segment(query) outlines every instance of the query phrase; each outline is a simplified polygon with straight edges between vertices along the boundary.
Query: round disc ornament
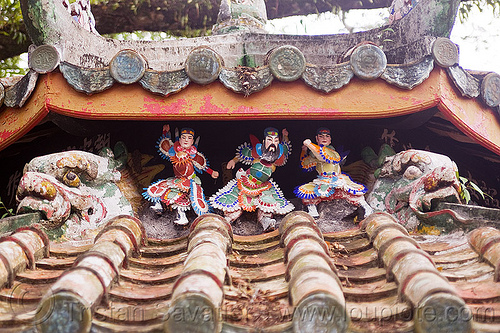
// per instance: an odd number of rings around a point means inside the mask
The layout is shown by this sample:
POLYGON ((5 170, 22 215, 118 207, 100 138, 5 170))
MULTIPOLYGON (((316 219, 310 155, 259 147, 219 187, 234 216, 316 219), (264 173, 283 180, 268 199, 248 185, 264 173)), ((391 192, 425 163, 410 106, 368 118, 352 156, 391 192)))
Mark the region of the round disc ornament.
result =
POLYGON ((194 49, 188 56, 186 61, 185 68, 187 74, 192 81, 201 84, 208 84, 214 81, 218 78, 222 66, 220 57, 216 52, 211 49, 207 47, 199 47, 201 48, 194 49))
POLYGON ((43 74, 51 72, 59 65, 60 59, 59 54, 56 48, 50 45, 42 45, 35 48, 29 53, 28 64, 29 67, 38 73, 43 74))
POLYGON ((301 77, 306 67, 306 61, 302 52, 297 47, 287 45, 273 49, 269 55, 267 61, 272 74, 279 80, 288 82, 296 80, 301 77))
POLYGON ((458 63, 459 59, 459 55, 457 46, 450 39, 442 37, 438 37, 434 42, 432 46, 432 53, 435 60, 438 65, 442 67, 447 68, 452 66, 458 63))
POLYGON ((365 44, 356 48, 353 52, 351 56, 350 61, 351 67, 355 75, 360 78, 366 80, 371 80, 376 79, 381 76, 385 69, 387 65, 387 59, 383 51, 378 47, 374 45, 370 44, 365 44))
POLYGON ((5 95, 5 91, 4 87, 2 83, 0 83, 0 106, 1 106, 4 100, 5 95))
POLYGON ((500 75, 492 72, 486 75, 483 79, 481 85, 481 96, 485 103, 490 107, 496 107, 500 105, 500 75))
POLYGON ((120 50, 113 58, 110 63, 110 72, 112 77, 118 82, 124 84, 129 84, 134 83, 140 80, 144 74, 146 69, 146 62, 140 54, 133 50, 120 50))
POLYGON ((92 324, 92 315, 89 304, 79 296, 69 292, 58 292, 43 299, 40 303, 34 317, 33 321, 37 332, 68 332, 77 333, 90 332, 90 328, 92 324))

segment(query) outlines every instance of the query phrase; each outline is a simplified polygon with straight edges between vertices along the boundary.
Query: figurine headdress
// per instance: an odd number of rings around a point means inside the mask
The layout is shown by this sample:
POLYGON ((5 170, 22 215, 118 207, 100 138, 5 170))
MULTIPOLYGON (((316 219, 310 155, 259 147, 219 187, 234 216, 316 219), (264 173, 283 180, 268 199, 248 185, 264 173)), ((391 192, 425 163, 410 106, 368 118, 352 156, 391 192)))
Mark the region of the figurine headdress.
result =
POLYGON ((331 135, 329 134, 331 134, 329 129, 325 127, 321 127, 317 129, 316 135, 325 134, 331 135))
POLYGON ((273 127, 267 127, 264 131, 264 137, 271 136, 278 137, 279 135, 279 133, 277 129, 273 127))
POLYGON ((189 134, 193 136, 194 138, 195 132, 192 128, 185 127, 181 129, 180 134, 181 135, 185 134, 189 134))

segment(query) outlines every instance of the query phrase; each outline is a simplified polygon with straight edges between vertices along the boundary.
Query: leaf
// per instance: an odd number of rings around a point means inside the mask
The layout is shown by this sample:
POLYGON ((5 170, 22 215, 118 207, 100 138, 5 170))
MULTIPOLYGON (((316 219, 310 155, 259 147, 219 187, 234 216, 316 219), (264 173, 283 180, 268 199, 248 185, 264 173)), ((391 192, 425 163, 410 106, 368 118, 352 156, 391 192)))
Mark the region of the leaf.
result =
POLYGON ((469 185, 476 191, 480 194, 483 200, 485 199, 484 192, 480 189, 478 185, 472 182, 469 182, 469 185))
POLYGON ((462 184, 465 184, 470 181, 466 178, 462 176, 458 176, 460 181, 462 184))
POLYGON ((468 203, 469 203, 471 199, 470 192, 465 188, 464 187, 463 193, 465 202, 468 203))

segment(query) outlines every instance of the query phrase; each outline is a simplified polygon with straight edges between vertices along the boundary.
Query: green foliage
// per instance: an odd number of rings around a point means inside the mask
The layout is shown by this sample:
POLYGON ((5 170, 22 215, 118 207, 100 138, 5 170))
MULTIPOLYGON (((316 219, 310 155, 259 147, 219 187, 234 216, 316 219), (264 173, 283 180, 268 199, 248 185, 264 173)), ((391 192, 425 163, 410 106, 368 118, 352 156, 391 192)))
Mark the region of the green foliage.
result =
POLYGON ((139 31, 135 31, 133 32, 126 32, 122 33, 110 34, 105 35, 106 37, 114 39, 123 40, 138 40, 155 41, 159 41, 169 39, 176 39, 180 37, 170 35, 164 32, 139 31))
POLYGON ((7 208, 0 197, 0 218, 4 218, 9 216, 13 216, 14 214, 14 212, 12 208, 7 208))
POLYGON ((467 1, 461 1, 458 13, 458 16, 461 22, 467 21, 469 13, 475 8, 478 8, 481 12, 484 10, 490 10, 496 15, 500 15, 500 0, 471 0, 467 1))
POLYGON ((380 169, 385 162, 387 157, 392 156, 396 154, 390 145, 386 144, 382 144, 377 155, 371 147, 365 147, 361 152, 361 154, 363 161, 372 167, 377 169, 375 172, 375 176, 378 177, 378 173, 380 173, 380 169))
POLYGON ((9 77, 19 75, 24 75, 28 72, 28 68, 22 65, 22 61, 20 56, 16 56, 18 57, 9 58, 4 60, 0 60, 0 77, 9 77))
POLYGON ((20 32, 20 29, 23 24, 22 14, 19 1, 15 0, 0 0, 0 32, 1 34, 9 36, 14 40, 19 43, 21 43, 25 41, 27 37, 24 33, 20 32))
POLYGON ((461 199, 467 204, 471 201, 471 195, 469 190, 471 190, 475 191, 481 196, 484 201, 485 197, 486 196, 487 196, 493 199, 491 196, 483 192, 481 188, 476 184, 465 177, 461 176, 460 176, 457 171, 457 178, 459 179, 461 188, 460 195, 461 199))

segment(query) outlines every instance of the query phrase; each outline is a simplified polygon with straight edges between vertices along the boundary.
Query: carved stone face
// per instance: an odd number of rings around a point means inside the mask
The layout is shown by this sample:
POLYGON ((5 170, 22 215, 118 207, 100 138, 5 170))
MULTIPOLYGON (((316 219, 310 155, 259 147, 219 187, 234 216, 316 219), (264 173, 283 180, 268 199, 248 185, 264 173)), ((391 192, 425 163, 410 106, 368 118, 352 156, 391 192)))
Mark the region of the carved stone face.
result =
POLYGON ((442 213, 434 209, 440 201, 451 202, 460 202, 460 185, 457 175, 457 165, 446 156, 419 150, 408 150, 386 158, 372 191, 367 198, 367 202, 376 210, 387 212, 391 214, 410 231, 414 231, 421 222, 427 222, 433 217, 442 213))
POLYGON ((108 158, 80 151, 67 151, 69 152, 56 153, 35 158, 26 165, 16 193, 16 198, 18 202, 18 213, 37 211, 42 212, 45 220, 41 222, 47 229, 54 229, 64 225, 66 238, 77 238, 88 236, 91 230, 95 230, 108 219, 114 216, 122 214, 133 214, 130 204, 123 197, 115 182, 120 179, 120 173, 114 169, 108 158))

